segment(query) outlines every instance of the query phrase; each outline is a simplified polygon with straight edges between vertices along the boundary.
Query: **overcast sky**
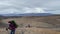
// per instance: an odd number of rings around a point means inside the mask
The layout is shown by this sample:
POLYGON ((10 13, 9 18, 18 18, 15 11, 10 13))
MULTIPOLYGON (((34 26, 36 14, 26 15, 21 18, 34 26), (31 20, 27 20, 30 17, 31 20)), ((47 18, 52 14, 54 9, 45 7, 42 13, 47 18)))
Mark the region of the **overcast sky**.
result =
POLYGON ((24 13, 49 13, 60 14, 60 0, 0 0, 0 14, 5 14, 18 13, 16 14, 21 13, 19 14, 24 13))

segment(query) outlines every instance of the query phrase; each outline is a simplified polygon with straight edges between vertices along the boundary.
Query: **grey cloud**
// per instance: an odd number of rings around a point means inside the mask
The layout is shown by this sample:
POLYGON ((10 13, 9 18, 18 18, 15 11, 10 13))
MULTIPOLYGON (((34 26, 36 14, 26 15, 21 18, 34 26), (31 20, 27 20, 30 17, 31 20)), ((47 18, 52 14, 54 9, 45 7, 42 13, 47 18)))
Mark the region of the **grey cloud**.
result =
POLYGON ((33 8, 36 7, 42 7, 50 9, 60 9, 60 3, 59 5, 60 1, 60 0, 17 0, 14 2, 13 0, 12 4, 16 5, 14 6, 19 6, 20 8, 27 7, 33 8))
POLYGON ((4 5, 0 4, 0 13, 2 11, 3 12, 7 10, 7 11, 11 9, 15 10, 19 12, 22 12, 23 14, 24 10, 22 10, 26 7, 33 8, 37 7, 42 8, 46 8, 48 9, 44 9, 48 11, 52 10, 56 11, 54 10, 60 10, 60 3, 59 5, 60 1, 60 0, 0 0, 0 2, 2 2, 4 5), (3 3, 8 3, 6 4, 3 3))

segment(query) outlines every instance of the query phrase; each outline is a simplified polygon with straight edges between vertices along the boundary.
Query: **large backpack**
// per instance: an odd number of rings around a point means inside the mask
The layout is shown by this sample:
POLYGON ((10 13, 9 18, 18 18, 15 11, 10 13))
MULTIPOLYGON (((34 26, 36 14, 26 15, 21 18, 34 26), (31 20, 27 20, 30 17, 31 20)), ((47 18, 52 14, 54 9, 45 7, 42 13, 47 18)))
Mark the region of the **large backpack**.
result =
POLYGON ((15 22, 16 21, 12 21, 12 25, 13 24, 16 29, 18 26, 15 22))
POLYGON ((16 29, 18 26, 17 24, 14 25, 16 29))

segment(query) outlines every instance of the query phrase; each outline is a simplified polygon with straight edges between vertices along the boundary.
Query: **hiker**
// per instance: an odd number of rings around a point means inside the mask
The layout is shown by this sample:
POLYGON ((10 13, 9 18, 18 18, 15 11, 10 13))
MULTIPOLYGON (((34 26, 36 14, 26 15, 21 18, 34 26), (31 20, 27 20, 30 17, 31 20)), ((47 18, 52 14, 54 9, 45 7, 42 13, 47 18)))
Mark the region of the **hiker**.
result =
POLYGON ((31 27, 29 23, 28 25, 29 29, 31 27))
POLYGON ((5 30, 7 30, 9 29, 10 30, 11 30, 10 34, 15 34, 15 31, 18 26, 17 25, 14 20, 7 22, 9 23, 9 27, 7 27, 9 28, 5 30))
POLYGON ((31 26, 29 23, 26 27, 30 28, 31 26))

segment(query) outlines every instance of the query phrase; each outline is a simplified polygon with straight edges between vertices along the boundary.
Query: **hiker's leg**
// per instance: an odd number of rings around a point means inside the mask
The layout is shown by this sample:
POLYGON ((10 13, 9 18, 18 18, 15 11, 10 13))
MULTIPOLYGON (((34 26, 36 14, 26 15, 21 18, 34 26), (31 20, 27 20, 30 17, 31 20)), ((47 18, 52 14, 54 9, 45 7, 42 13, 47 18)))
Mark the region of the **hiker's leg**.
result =
POLYGON ((13 34, 15 34, 15 30, 13 30, 13 34))
POLYGON ((10 34, 13 34, 13 31, 11 30, 10 34))

